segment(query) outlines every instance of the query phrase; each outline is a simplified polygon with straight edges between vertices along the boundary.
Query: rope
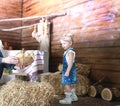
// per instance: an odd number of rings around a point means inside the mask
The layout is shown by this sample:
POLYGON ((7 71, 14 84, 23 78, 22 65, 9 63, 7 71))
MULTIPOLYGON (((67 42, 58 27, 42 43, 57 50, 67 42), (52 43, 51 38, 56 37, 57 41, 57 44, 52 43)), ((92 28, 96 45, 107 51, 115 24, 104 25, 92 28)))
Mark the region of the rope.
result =
POLYGON ((45 17, 50 18, 54 17, 63 16, 67 14, 65 13, 59 13, 55 14, 51 14, 42 16, 37 16, 29 17, 21 18, 17 18, 5 19, 1 19, 0 22, 13 21, 28 20, 30 19, 43 18, 45 17))
POLYGON ((37 24, 33 24, 31 25, 18 27, 7 29, 0 29, 2 31, 11 31, 20 29, 32 27, 38 24, 37 22, 37 24))
MULTIPOLYGON (((5 19, 0 20, 0 22, 14 21, 26 20, 38 18, 42 18, 47 17, 48 18, 52 18, 60 16, 63 16, 67 14, 68 13, 56 13, 58 14, 53 14, 41 16, 35 16, 31 17, 19 18, 5 19)), ((0 29, 2 31, 11 31, 25 28, 28 28, 38 24, 38 23, 34 24, 31 25, 18 27, 6 29, 0 29)))

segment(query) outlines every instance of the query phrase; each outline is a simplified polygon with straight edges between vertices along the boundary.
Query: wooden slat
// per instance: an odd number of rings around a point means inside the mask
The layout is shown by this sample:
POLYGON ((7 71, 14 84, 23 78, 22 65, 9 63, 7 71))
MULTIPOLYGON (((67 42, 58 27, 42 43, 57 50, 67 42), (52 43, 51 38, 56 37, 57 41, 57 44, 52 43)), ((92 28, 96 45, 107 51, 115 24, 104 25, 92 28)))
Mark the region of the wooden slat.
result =
MULTIPOLYGON (((0 0, 0 19, 4 19, 15 18, 20 18, 22 13, 21 14, 22 8, 21 6, 22 2, 21 0, 0 0)), ((11 32, 7 31, 9 32, 0 31, 0 38, 2 41, 6 41, 9 42, 10 45, 13 46, 14 49, 17 49, 21 48, 21 42, 20 44, 21 40, 21 30, 17 31, 19 30, 15 31, 9 31, 11 32)), ((9 28, 15 28, 13 27, 21 26, 21 21, 15 21, 13 22, 1 22, 0 25, 0 29, 9 28)))
POLYGON ((93 71, 92 71, 91 75, 92 79, 97 81, 98 80, 103 77, 105 77, 104 83, 105 81, 106 83, 109 82, 117 84, 120 84, 120 78, 119 80, 120 73, 118 72, 105 71, 99 70, 95 70, 93 71))
MULTIPOLYGON (((76 60, 78 60, 82 63, 89 63, 94 65, 95 64, 99 64, 101 66, 102 65, 106 65, 107 68, 111 68, 108 66, 112 66, 111 65, 115 67, 118 67, 120 62, 120 59, 103 59, 95 58, 97 59, 90 58, 84 57, 86 58, 80 58, 76 56, 76 60)), ((112 67, 111 70, 114 70, 112 67)), ((119 72, 119 69, 118 70, 119 72)))
MULTIPOLYGON (((90 2, 84 1, 79 1, 77 0, 73 1, 65 0, 62 8, 60 7, 52 8, 56 6, 53 4, 49 4, 47 8, 40 13, 41 15, 45 13, 47 14, 46 10, 49 8, 48 12, 53 12, 60 9, 64 11, 68 9, 67 13, 68 12, 67 16, 63 17, 60 17, 53 19, 53 28, 51 38, 51 56, 50 67, 51 71, 55 71, 57 68, 58 64, 62 58, 63 51, 60 45, 59 40, 61 36, 65 33, 74 33, 75 35, 74 41, 75 41, 74 47, 76 51, 76 61, 80 63, 92 64, 94 66, 92 66, 95 71, 100 70, 104 72, 106 71, 108 72, 110 69, 110 73, 107 74, 111 74, 111 72, 115 71, 119 72, 119 65, 120 59, 119 61, 120 56, 119 53, 120 45, 119 40, 120 42, 119 29, 119 15, 114 18, 114 22, 113 23, 106 21, 102 21, 94 23, 86 27, 86 28, 83 32, 81 31, 84 26, 82 22, 83 19, 82 16, 86 12, 92 14, 87 18, 86 22, 90 20, 90 21, 99 19, 105 17, 105 15, 109 13, 107 9, 111 8, 112 3, 113 2, 104 0, 98 1, 100 0, 93 1, 94 2, 95 6, 93 10, 91 7, 87 7, 92 1, 90 2), (88 8, 82 13, 80 9, 82 9, 83 6, 88 8)), ((116 84, 115 80, 119 80, 119 77, 115 78, 111 76, 112 81, 113 84, 116 84)), ((40 7, 39 9, 43 9, 46 4, 45 5, 40 7)), ((117 9, 119 7, 116 2, 115 5, 117 5, 117 9)), ((29 12, 26 13, 28 14, 34 14, 29 12)), ((34 5, 35 11, 37 11, 34 5)), ((116 74, 113 75, 116 76, 116 74)), ((109 83, 109 81, 106 82, 109 83)))
MULTIPOLYGON (((106 80, 103 84, 115 86, 120 88, 119 84, 120 84, 119 72, 120 66, 119 67, 120 59, 120 33, 119 35, 120 29, 120 14, 119 10, 120 8, 120 4, 119 0, 96 0, 92 1, 80 0, 72 0, 74 1, 66 0, 48 0, 50 1, 44 0, 9 0, 11 1, 5 0, 1 0, 0 3, 0 19, 13 18, 33 16, 44 15, 52 13, 67 12, 67 16, 58 17, 51 19, 52 25, 50 40, 51 47, 50 48, 50 70, 52 71, 56 71, 58 65, 60 61, 61 63, 63 53, 64 51, 61 46, 59 40, 63 34, 68 33, 73 33, 74 35, 74 44, 73 46, 76 52, 76 62, 80 63, 91 64, 94 77, 98 77, 96 73, 102 72, 106 75, 108 75, 108 79, 111 78, 109 79, 111 80, 106 80), (113 17, 113 22, 110 21, 112 20, 100 20, 103 18, 107 18, 107 14, 112 13, 110 10, 113 9, 113 14, 115 14, 115 17, 113 17), (87 24, 91 22, 91 24, 87 25, 87 24), (114 11, 117 10, 116 12, 114 11)), ((15 48, 19 48, 21 49, 23 47, 30 50, 33 49, 38 49, 39 44, 38 44, 36 40, 32 38, 31 34, 33 29, 33 27, 29 28, 28 28, 17 31, 8 32, 4 32, 0 31, 0 39, 4 41, 5 41, 9 40, 11 44, 13 44, 15 48)), ((39 19, 35 19, 31 20, 25 20, 21 22, 16 21, 14 22, 8 22, 0 23, 0 28, 6 28, 32 24, 39 22, 39 19)))
POLYGON ((91 68, 94 70, 99 70, 97 69, 102 70, 112 71, 110 72, 114 71, 113 72, 116 71, 120 72, 119 68, 120 70, 120 66, 115 64, 116 65, 109 65, 103 64, 105 65, 101 64, 103 65, 99 64, 92 64, 95 65, 91 68))

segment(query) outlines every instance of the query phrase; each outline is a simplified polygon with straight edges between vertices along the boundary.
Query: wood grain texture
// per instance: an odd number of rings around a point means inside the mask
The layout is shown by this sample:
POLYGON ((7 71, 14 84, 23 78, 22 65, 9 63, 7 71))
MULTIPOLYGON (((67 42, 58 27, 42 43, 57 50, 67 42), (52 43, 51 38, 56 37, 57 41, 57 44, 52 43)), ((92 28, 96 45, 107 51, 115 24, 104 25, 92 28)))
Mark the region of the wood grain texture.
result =
MULTIPOLYGON (((20 0, 0 0, 0 19, 4 19, 15 18, 21 18, 22 10, 22 4, 21 6, 22 1, 20 0)), ((21 47, 21 30, 17 31, 19 30, 14 31, 10 31, 9 33, 9 31, 5 32, 0 30, 0 38, 3 42, 6 41, 12 46, 13 46, 13 49, 20 49, 21 47)), ((21 21, 16 21, 12 22, 0 22, 0 29, 8 28, 12 28, 16 27, 21 26, 21 21)))
MULTIPOLYGON (((120 5, 120 0, 92 0, 88 1, 84 0, 72 0, 74 1, 68 0, 32 0, 1 0, 0 3, 0 19, 13 18, 24 17, 37 16, 41 16, 53 13, 66 12, 67 12, 67 15, 50 19, 52 23, 50 41, 50 63, 49 67, 51 72, 53 72, 57 71, 57 67, 62 61, 62 56, 64 51, 61 47, 59 40, 63 34, 68 33, 73 33, 74 35, 74 42, 73 46, 76 52, 76 62, 78 63, 91 64, 92 66, 91 76, 91 80, 95 81, 99 80, 98 75, 103 76, 102 72, 103 73, 107 76, 107 78, 103 83, 103 85, 108 86, 112 86, 120 88, 120 80, 119 76, 120 72, 120 65, 119 67, 120 59, 120 5)), ((33 26, 25 29, 7 32, 0 31, 0 38, 4 41, 9 41, 14 47, 15 48, 20 49, 23 47, 26 49, 38 49, 39 45, 39 44, 36 40, 32 38, 31 34, 33 30, 33 26)), ((7 28, 34 24, 39 22, 39 19, 34 19, 30 20, 27 20, 11 22, 6 22, 0 23, 0 28, 7 28)))

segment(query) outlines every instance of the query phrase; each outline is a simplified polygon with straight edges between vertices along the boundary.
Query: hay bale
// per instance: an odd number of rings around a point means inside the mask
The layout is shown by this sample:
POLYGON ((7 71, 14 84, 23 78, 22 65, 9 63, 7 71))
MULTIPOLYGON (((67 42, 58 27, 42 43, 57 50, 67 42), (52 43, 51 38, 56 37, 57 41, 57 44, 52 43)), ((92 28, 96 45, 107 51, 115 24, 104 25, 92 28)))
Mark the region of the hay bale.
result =
MULTIPOLYGON (((46 73, 42 74, 42 78, 41 76, 42 79, 39 79, 44 82, 48 82, 53 86, 55 90, 55 94, 58 95, 64 94, 64 87, 61 83, 61 72, 57 72, 53 73, 46 73)), ((89 83, 89 79, 85 76, 79 74, 78 77, 78 84, 74 85, 75 86, 77 95, 81 95, 82 96, 87 94, 88 92, 89 83)))
POLYGON ((74 85, 74 86, 76 90, 76 94, 82 96, 86 95, 88 92, 89 87, 90 83, 89 79, 85 76, 78 74, 77 76, 78 80, 78 84, 74 85))
POLYGON ((43 82, 49 82, 49 79, 51 78, 49 78, 52 73, 48 72, 46 73, 44 73, 40 74, 40 81, 43 82))
POLYGON ((59 72, 54 72, 56 73, 52 73, 49 77, 49 83, 54 87, 55 91, 55 92, 57 95, 60 94, 64 94, 64 87, 61 83, 61 73, 59 72))
POLYGON ((55 95, 54 89, 49 83, 43 82, 39 83, 39 82, 32 83, 34 82, 27 82, 19 80, 11 80, 13 81, 9 81, 5 86, 4 84, 0 90, 0 106, 46 106, 50 105, 50 100, 51 102, 54 98, 54 93, 55 95))
POLYGON ((89 65, 77 63, 76 66, 77 73, 83 75, 88 76, 90 72, 91 66, 92 65, 89 65))
POLYGON ((63 64, 59 63, 58 68, 59 71, 62 72, 63 66, 63 64))
POLYGON ((55 90, 55 94, 63 94, 64 93, 63 90, 63 85, 61 83, 61 72, 57 72, 53 73, 47 72, 48 73, 44 73, 40 75, 40 81, 43 82, 48 82, 53 86, 55 90))
MULTIPOLYGON (((76 65, 76 69, 77 73, 83 75, 88 76, 90 72, 91 66, 92 65, 89 65, 77 63, 76 65)), ((61 72, 62 72, 63 66, 63 64, 59 64, 58 66, 58 70, 61 72)))

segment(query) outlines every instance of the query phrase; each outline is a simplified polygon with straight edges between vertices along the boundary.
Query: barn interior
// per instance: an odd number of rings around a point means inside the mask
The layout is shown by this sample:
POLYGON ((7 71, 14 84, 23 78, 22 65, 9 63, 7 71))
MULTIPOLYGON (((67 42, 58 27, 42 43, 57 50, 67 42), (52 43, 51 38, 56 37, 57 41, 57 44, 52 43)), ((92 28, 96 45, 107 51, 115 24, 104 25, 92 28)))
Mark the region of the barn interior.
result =
MULTIPOLYGON (((112 96, 109 100, 101 102, 101 98, 94 101, 99 101, 99 104, 94 105, 90 105, 91 102, 86 105, 83 105, 86 103, 83 96, 87 95, 91 96, 91 94, 88 94, 90 90, 86 90, 84 94, 78 91, 78 95, 82 96, 81 100, 85 101, 82 105, 82 101, 73 104, 70 106, 75 106, 79 105, 84 106, 95 106, 99 105, 112 106, 119 106, 120 104, 119 100, 120 96, 120 37, 120 5, 120 0, 61 0, 4 0, 0 0, 0 39, 3 43, 7 42, 12 49, 5 49, 8 51, 20 51, 24 48, 26 50, 33 51, 39 50, 44 52, 44 66, 41 64, 41 69, 43 72, 52 73, 56 75, 55 73, 61 70, 59 67, 62 63, 62 59, 64 51, 61 46, 60 41, 61 36, 68 33, 72 33, 74 36, 73 41, 74 39, 73 47, 76 53, 76 62, 78 65, 78 70, 82 70, 80 67, 83 67, 83 70, 87 70, 84 67, 88 66, 89 68, 89 75, 85 73, 86 77, 89 81, 89 85, 87 81, 86 83, 90 86, 87 88, 94 87, 98 90, 100 88, 104 89, 105 88, 109 88, 113 94, 110 94, 108 98, 112 96), (42 18, 48 19, 49 23, 49 37, 40 40, 48 46, 48 50, 40 50, 40 42, 35 39, 32 35, 35 28, 40 22, 42 18), (117 102, 114 104, 114 100, 117 100, 117 102)), ((56 102, 55 106, 63 106, 56 102)), ((35 29, 39 32, 39 27, 35 29)), ((92 101, 89 97, 87 100, 92 101)), ((10 104, 9 104, 9 106, 15 106, 10 104)), ((56 93, 61 94, 59 91, 56 93)), ((49 76, 46 73, 45 76, 49 76)), ((101 95, 101 90, 99 92, 101 95)), ((82 82, 85 79, 83 78, 82 82)), ((4 105, 0 105, 1 106, 6 106, 4 105)), ((43 55, 41 51, 40 55, 41 53, 43 55)), ((44 80, 46 79, 41 79, 44 80)), ((24 105, 19 105, 22 106, 24 105)))

